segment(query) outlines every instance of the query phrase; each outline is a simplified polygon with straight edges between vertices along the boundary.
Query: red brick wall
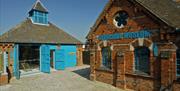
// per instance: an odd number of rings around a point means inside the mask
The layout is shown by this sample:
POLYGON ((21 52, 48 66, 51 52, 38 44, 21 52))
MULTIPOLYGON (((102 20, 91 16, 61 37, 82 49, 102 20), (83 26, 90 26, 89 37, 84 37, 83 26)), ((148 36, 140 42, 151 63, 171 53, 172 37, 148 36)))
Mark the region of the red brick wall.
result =
MULTIPOLYGON (((124 60, 123 64, 125 68, 125 72, 124 76, 125 82, 125 86, 123 86, 124 87, 128 89, 135 89, 139 91, 153 91, 153 90, 157 91, 159 90, 161 85, 165 86, 170 84, 168 80, 170 78, 172 78, 171 81, 176 80, 175 61, 176 59, 175 54, 175 48, 172 48, 173 44, 168 44, 169 42, 165 40, 167 38, 166 37, 165 32, 162 33, 164 34, 157 34, 159 33, 154 34, 149 38, 144 39, 144 46, 148 47, 150 48, 153 42, 159 42, 164 41, 167 43, 162 45, 161 46, 160 44, 159 49, 168 49, 173 52, 171 58, 164 60, 159 57, 155 57, 153 54, 153 50, 150 49, 151 53, 150 54, 150 75, 146 76, 140 75, 134 73, 134 50, 129 47, 131 43, 133 47, 137 47, 139 46, 138 41, 137 39, 128 39, 110 40, 106 41, 108 46, 113 46, 112 55, 112 70, 108 71, 99 70, 102 62, 101 51, 102 46, 103 48, 103 41, 98 40, 97 37, 98 35, 109 34, 118 33, 131 32, 135 32, 145 28, 152 29, 157 29, 161 31, 166 31, 164 30, 163 26, 167 26, 159 20, 159 19, 156 18, 138 4, 129 3, 128 0, 114 0, 114 3, 107 10, 103 16, 102 14, 102 19, 104 19, 108 22, 105 23, 101 22, 95 30, 94 33, 87 39, 90 40, 91 38, 93 45, 90 46, 91 52, 95 52, 94 57, 91 56, 91 75, 96 80, 115 85, 119 82, 117 80, 118 78, 120 82, 122 81, 121 77, 117 76, 123 74, 118 74, 118 70, 123 68, 118 68, 117 65, 117 52, 122 51, 123 51, 124 55, 124 60), (113 23, 113 19, 115 14, 121 10, 125 10, 129 15, 129 17, 128 22, 126 26, 122 28, 117 28, 113 23), (137 83, 138 81, 138 86, 134 86, 135 82, 137 83), (126 44, 124 45, 117 45, 119 44, 126 44)), ((120 87, 122 88, 122 84, 120 87)))
POLYGON ((126 67, 125 65, 126 69, 126 74, 132 74, 133 73, 134 65, 133 67, 134 63, 134 52, 129 52, 131 51, 127 52, 126 51, 125 58, 125 63, 126 67))
POLYGON ((180 83, 175 82, 173 85, 173 91, 180 91, 180 83))
POLYGON ((84 48, 83 50, 83 45, 77 45, 77 53, 76 51, 77 59, 77 66, 82 66, 83 64, 83 54, 84 48))
MULTIPOLYGON (((126 0, 122 0, 119 2, 117 2, 112 5, 108 10, 104 16, 107 21, 107 23, 106 24, 102 23, 100 23, 100 24, 97 28, 94 34, 93 40, 96 40, 96 37, 95 36, 103 34, 111 34, 117 32, 115 33, 120 32, 131 32, 138 31, 144 28, 155 29, 159 28, 159 24, 156 23, 158 22, 153 21, 150 17, 145 14, 144 12, 140 11, 142 9, 137 6, 131 4, 126 0), (114 15, 118 12, 116 11, 120 11, 121 10, 125 10, 129 15, 129 17, 127 25, 123 28, 119 29, 121 28, 116 28, 116 27, 113 23, 114 15), (138 7, 139 11, 138 10, 135 14, 135 7, 138 7), (121 7, 117 7, 117 4, 121 4, 122 5, 121 7)), ((117 40, 113 42, 118 42, 120 41, 128 43, 126 42, 131 41, 132 41, 131 39, 128 39, 124 40, 117 40)))
POLYGON ((7 74, 1 74, 0 77, 0 86, 3 85, 8 84, 8 78, 7 74))
POLYGON ((128 89, 132 89, 136 91, 153 91, 154 90, 154 86, 153 79, 152 79, 149 77, 140 76, 136 75, 126 75, 126 86, 128 89))
POLYGON ((114 84, 113 80, 114 76, 113 78, 113 72, 104 71, 100 70, 96 70, 96 80, 99 81, 113 85, 114 84))

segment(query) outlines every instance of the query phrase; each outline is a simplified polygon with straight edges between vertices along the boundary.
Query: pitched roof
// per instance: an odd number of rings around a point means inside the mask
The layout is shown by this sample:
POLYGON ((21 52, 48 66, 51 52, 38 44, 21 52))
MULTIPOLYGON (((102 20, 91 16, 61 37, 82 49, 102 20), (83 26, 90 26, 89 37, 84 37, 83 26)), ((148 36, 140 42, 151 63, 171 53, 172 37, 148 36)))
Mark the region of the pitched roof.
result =
MULTIPOLYGON (((130 1, 134 1, 138 3, 143 7, 145 8, 150 12, 160 19, 162 21, 172 27, 177 28, 179 29, 180 27, 180 3, 175 2, 172 0, 128 0, 130 1)), ((107 11, 115 0, 109 0, 109 1, 106 5, 104 9, 98 18, 88 34, 86 38, 90 38, 89 37, 96 29, 100 23, 101 20, 104 16, 107 11)))
POLYGON ((136 0, 136 1, 152 13, 157 17, 170 26, 176 28, 180 28, 180 3, 177 3, 172 0, 136 0))
POLYGON ((44 12, 48 12, 48 11, 40 1, 41 0, 37 0, 35 4, 33 5, 32 10, 36 10, 44 12))
POLYGON ((5 33, 1 36, 0 37, 0 42, 4 42, 19 43, 44 43, 61 44, 82 44, 81 42, 72 36, 55 26, 54 24, 50 23, 48 24, 50 25, 41 25, 33 24, 29 18, 28 18, 20 24, 13 28, 9 31, 5 33))

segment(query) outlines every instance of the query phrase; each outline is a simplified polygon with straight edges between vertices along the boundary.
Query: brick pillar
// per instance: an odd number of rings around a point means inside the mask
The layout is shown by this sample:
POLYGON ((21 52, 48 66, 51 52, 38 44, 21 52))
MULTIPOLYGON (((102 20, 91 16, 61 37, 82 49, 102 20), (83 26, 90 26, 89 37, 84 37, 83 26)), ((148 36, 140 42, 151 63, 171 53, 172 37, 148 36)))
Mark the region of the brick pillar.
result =
POLYGON ((124 54, 120 52, 117 54, 117 76, 116 83, 116 87, 123 89, 126 89, 126 85, 125 74, 125 65, 124 54))
POLYGON ((90 80, 94 81, 95 80, 96 80, 95 67, 95 53, 96 52, 92 51, 90 53, 90 80))
POLYGON ((83 59, 82 54, 83 50, 82 46, 78 46, 77 51, 77 66, 82 66, 83 64, 83 59))
POLYGON ((176 80, 176 52, 175 50, 172 54, 172 59, 171 57, 172 62, 172 66, 171 64, 172 70, 172 79, 175 80, 176 80))
POLYGON ((176 53, 172 51, 170 51, 170 58, 164 59, 165 58, 161 58, 161 89, 166 89, 171 90, 173 85, 173 80, 175 80, 175 69, 176 71, 175 67, 175 63, 176 61, 174 57, 175 57, 176 53))
POLYGON ((167 87, 169 82, 168 79, 169 81, 169 71, 170 61, 167 59, 161 59, 161 84, 163 87, 167 87))

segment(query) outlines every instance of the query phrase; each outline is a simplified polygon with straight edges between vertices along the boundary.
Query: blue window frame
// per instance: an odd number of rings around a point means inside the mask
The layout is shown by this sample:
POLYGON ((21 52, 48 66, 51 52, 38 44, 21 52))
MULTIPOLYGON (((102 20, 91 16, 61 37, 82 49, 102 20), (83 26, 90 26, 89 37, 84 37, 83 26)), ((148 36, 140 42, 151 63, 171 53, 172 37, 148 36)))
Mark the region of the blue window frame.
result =
POLYGON ((150 51, 148 47, 139 47, 137 48, 136 48, 134 52, 135 54, 135 71, 138 72, 148 74, 150 73, 150 69, 149 71, 150 67, 149 64, 150 66, 150 51))
POLYGON ((34 23, 48 24, 48 17, 47 13, 42 12, 38 11, 33 11, 33 14, 30 14, 30 18, 31 16, 34 23))
POLYGON ((102 64, 103 68, 111 69, 111 51, 110 47, 105 47, 103 48, 102 49, 102 64))
POLYGON ((176 55, 177 58, 176 63, 176 68, 177 76, 180 76, 180 49, 178 49, 176 55))

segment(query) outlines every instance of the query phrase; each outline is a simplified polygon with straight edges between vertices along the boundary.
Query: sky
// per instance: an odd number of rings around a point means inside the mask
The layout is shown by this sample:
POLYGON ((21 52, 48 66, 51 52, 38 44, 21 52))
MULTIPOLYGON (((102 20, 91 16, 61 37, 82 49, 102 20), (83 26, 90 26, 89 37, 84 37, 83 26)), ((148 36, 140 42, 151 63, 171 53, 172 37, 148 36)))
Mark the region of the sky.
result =
MULTIPOLYGON (((87 41, 86 40, 85 38, 89 31, 90 31, 90 26, 91 28, 94 24, 96 20, 102 11, 108 0, 40 0, 47 9, 48 9, 49 13, 49 21, 65 31, 78 39, 83 42, 87 41)), ((31 8, 36 1, 37 0, 0 0, 0 35, 1 35, 9 30, 15 26, 20 23, 28 17, 28 13, 31 8)))

